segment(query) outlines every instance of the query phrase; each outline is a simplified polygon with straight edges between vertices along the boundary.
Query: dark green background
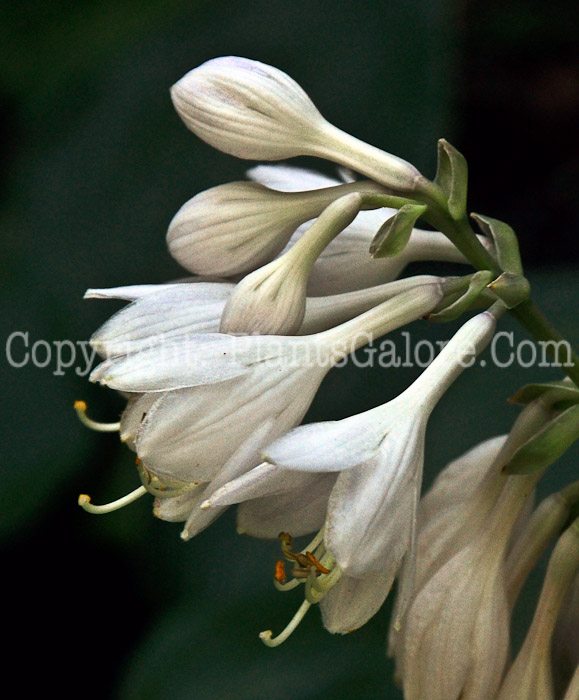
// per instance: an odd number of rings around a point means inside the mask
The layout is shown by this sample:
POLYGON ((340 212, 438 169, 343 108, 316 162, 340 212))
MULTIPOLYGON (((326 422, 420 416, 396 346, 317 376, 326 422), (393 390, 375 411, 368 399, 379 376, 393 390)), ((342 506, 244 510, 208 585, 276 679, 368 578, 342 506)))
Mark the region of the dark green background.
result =
MULTIPOLYGON (((1 295, 2 344, 13 331, 30 332, 30 340, 86 339, 118 304, 81 300, 85 288, 164 281, 182 274, 165 250, 164 235, 170 218, 184 201, 209 186, 242 177, 249 164, 215 152, 186 131, 172 109, 167 90, 182 74, 209 58, 233 53, 271 63, 295 77, 330 122, 413 162, 429 176, 434 174, 436 139, 444 136, 466 153, 471 169, 471 209, 507 220, 517 229, 536 297, 562 329, 576 339, 578 227, 576 200, 579 160, 576 130, 579 76, 575 58, 576 23, 570 5, 535 2, 454 2, 407 0, 392 2, 149 0, 64 3, 31 1, 0 4, 0 114, 2 121, 1 295)), ((64 697, 173 700, 399 698, 384 651, 389 606, 360 631, 343 638, 323 632, 315 609, 286 646, 266 650, 256 637, 261 628, 281 629, 299 603, 299 595, 276 593, 270 583, 278 546, 235 536, 233 512, 189 544, 179 541, 179 527, 153 519, 147 499, 111 516, 91 517, 76 507, 77 493, 88 492, 101 503, 137 486, 132 456, 112 435, 93 435, 78 424, 71 407, 76 398, 86 399, 94 417, 113 421, 123 406, 118 398, 72 373, 53 377, 54 367, 12 369, 3 358, 0 520, 3 548, 4 633, 11 647, 7 673, 17 668, 21 696, 50 691, 64 697)), ((504 401, 522 382, 558 375, 517 368, 510 372, 486 367, 464 374, 431 419, 427 454, 427 481, 449 459, 479 440, 507 430, 518 411, 504 401)), ((308 420, 342 417, 392 398, 415 376, 415 370, 377 371, 347 369, 331 372, 312 408, 308 420)), ((542 493, 565 483, 575 467, 572 455, 552 471, 542 493)), ((448 338, 451 328, 415 328, 433 338, 448 338)), ((527 608, 541 575, 525 593, 521 608, 527 608)))

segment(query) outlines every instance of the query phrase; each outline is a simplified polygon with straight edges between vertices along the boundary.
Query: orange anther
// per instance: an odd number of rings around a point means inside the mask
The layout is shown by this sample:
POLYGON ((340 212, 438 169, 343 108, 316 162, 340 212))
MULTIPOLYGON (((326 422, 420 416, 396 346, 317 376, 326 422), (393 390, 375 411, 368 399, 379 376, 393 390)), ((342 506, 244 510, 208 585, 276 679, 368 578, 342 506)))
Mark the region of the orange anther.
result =
POLYGON ((323 566, 314 556, 311 552, 306 552, 306 556, 308 560, 316 569, 322 573, 326 574, 330 573, 330 570, 323 566))
POLYGON ((274 577, 277 582, 283 585, 286 581, 285 565, 283 561, 279 560, 276 564, 274 577))

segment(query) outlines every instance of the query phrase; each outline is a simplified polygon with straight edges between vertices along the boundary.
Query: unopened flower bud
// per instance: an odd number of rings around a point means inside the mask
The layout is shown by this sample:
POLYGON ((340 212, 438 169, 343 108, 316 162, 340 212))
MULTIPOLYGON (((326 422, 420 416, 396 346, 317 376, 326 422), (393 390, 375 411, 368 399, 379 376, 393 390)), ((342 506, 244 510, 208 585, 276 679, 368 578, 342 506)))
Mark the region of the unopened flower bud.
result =
POLYGON ((172 87, 171 94, 175 108, 188 128, 203 140, 220 150, 240 158, 260 160, 281 160, 302 155, 316 156, 328 159, 365 174, 381 184, 398 191, 414 191, 417 184, 426 182, 415 167, 401 159, 362 142, 328 123, 322 116, 302 88, 284 72, 262 63, 244 58, 230 56, 210 60, 188 73, 172 87))
POLYGON ((167 241, 170 253, 184 268, 197 274, 207 275, 230 276, 250 271, 272 260, 284 247, 296 229, 302 224, 316 217, 334 200, 353 191, 368 192, 382 191, 376 183, 360 182, 333 186, 305 192, 279 192, 254 182, 234 182, 215 187, 200 193, 183 205, 170 223, 167 235, 167 241))
POLYGON ((237 285, 223 312, 220 329, 223 333, 293 335, 300 329, 305 313, 307 284, 310 271, 319 254, 334 237, 350 224, 358 212, 362 201, 359 194, 350 193, 329 205, 299 241, 284 255, 247 276, 237 285))
POLYGON ((549 563, 544 584, 534 617, 522 647, 507 675, 497 696, 497 700, 549 700, 554 698, 553 677, 551 663, 551 644, 556 620, 568 590, 579 570, 579 521, 575 521, 561 537, 554 550, 549 563))

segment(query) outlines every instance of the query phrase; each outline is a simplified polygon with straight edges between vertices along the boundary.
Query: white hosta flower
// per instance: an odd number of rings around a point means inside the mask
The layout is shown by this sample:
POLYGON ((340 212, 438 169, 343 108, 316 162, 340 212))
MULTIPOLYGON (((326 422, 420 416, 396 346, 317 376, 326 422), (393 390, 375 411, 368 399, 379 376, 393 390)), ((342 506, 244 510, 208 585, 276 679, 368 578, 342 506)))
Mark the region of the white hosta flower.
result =
POLYGON ((272 260, 284 247, 298 226, 316 217, 337 198, 353 192, 372 193, 384 192, 382 188, 371 182, 360 182, 345 184, 326 178, 320 182, 320 189, 313 190, 306 186, 305 191, 283 192, 271 189, 257 182, 234 182, 214 187, 197 195, 182 206, 169 225, 167 240, 169 252, 186 269, 197 274, 227 277, 250 271, 272 260))
MULTIPOLYGON (((315 263, 308 282, 308 293, 312 296, 335 294, 381 284, 397 278, 409 263, 432 260, 446 262, 465 263, 465 259, 455 246, 441 232, 414 229, 407 245, 400 255, 391 258, 373 259, 369 254, 369 247, 376 233, 385 221, 395 214, 396 210, 388 208, 361 211, 353 222, 325 248, 315 263)), ((340 182, 306 169, 283 165, 263 165, 249 170, 247 176, 268 187, 286 192, 328 187, 332 183, 338 186, 340 182)), ((307 229, 307 224, 301 224, 292 236, 286 249, 290 249, 297 242, 307 229)), ((479 236, 480 242, 488 248, 490 244, 487 238, 479 236)))
POLYGON ((495 697, 507 659, 509 643, 509 620, 510 612, 505 584, 504 563, 515 523, 538 477, 528 477, 513 477, 506 485, 487 521, 487 526, 478 530, 471 541, 434 573, 416 594, 407 609, 404 621, 405 631, 398 670, 407 700, 484 700, 495 697))
MULTIPOLYGON (((347 632, 365 623, 383 603, 405 554, 411 561, 418 496, 421 482, 425 431, 430 413, 441 396, 463 369, 466 354, 479 353, 492 338, 496 320, 490 312, 469 320, 411 387, 398 397, 385 405, 341 421, 301 426, 269 445, 263 454, 268 461, 218 491, 203 504, 207 508, 242 502, 238 516, 239 531, 259 537, 273 537, 281 528, 299 535, 322 528, 324 556, 331 557, 332 568, 341 575, 340 582, 329 590, 325 589, 322 604, 325 625, 332 632, 347 632)), ((412 583, 412 567, 410 563, 402 586, 407 596, 412 583)))
POLYGON ((253 457, 246 457, 239 473, 259 463, 259 455, 265 444, 300 422, 325 374, 333 364, 374 336, 379 336, 422 316, 437 304, 443 295, 439 285, 423 285, 387 301, 353 320, 322 333, 302 337, 268 336, 239 337, 213 333, 177 336, 169 343, 156 344, 134 353, 110 357, 92 372, 91 380, 134 395, 121 420, 121 436, 137 450, 144 472, 163 483, 182 485, 210 482, 241 445, 257 435, 253 443, 253 457), (273 424, 267 436, 260 435, 261 427, 272 419, 273 424))
MULTIPOLYGON (((224 309, 235 285, 227 282, 213 283, 199 282, 150 285, 137 285, 107 289, 88 290, 84 298, 113 299, 127 300, 133 302, 116 313, 95 332, 91 339, 91 346, 104 358, 132 354, 157 345, 203 332, 214 333, 218 332, 224 309)), ((349 320, 383 302, 419 286, 438 284, 441 280, 435 276, 423 275, 349 293, 306 299, 304 320, 299 330, 300 336, 317 333, 349 320)))
POLYGON ((579 570, 579 519, 562 535, 554 550, 549 563, 544 584, 531 626, 522 647, 502 684, 496 700, 555 700, 551 662, 551 644, 556 620, 568 590, 579 570))
POLYGON ((187 127, 203 140, 220 150, 240 158, 256 160, 282 160, 301 155, 318 156, 351 168, 390 188, 404 192, 413 190, 426 182, 415 167, 401 159, 362 142, 328 123, 322 116, 300 86, 282 71, 257 61, 229 56, 210 60, 188 73, 172 87, 171 94, 175 108, 187 127))
POLYGON ((482 442, 451 463, 440 473, 430 489, 421 500, 419 511, 419 531, 418 535, 416 584, 418 588, 439 568, 471 540, 479 529, 486 526, 487 520, 507 480, 507 475, 501 470, 518 448, 539 430, 548 420, 551 414, 549 409, 541 402, 533 402, 522 411, 508 436, 499 436, 482 442))
POLYGON ((388 554, 395 572, 407 548, 414 523, 417 497, 420 491, 425 429, 431 412, 440 398, 464 368, 465 354, 480 353, 493 336, 496 320, 492 313, 486 312, 468 321, 458 332, 416 382, 398 397, 386 404, 359 415, 340 421, 308 425, 295 429, 269 446, 265 454, 267 461, 288 469, 318 473, 339 471, 340 475, 332 492, 326 522, 325 542, 342 571, 357 576, 381 569, 388 554))
MULTIPOLYGON (((520 446, 543 426, 550 416, 550 410, 539 401, 526 407, 517 420, 509 435, 492 438, 479 444, 451 463, 438 476, 431 488, 421 500, 419 508, 415 581, 413 599, 420 591, 445 564, 467 546, 488 523, 488 519, 507 481, 507 477, 502 468, 520 446)), ((395 657, 398 677, 403 677, 403 656, 407 628, 401 611, 408 602, 398 597, 389 636, 389 655, 395 657)), ((532 499, 528 499, 519 518, 520 522, 532 503, 532 499)))
POLYGON ((336 200, 324 210, 309 229, 287 253, 244 278, 234 289, 226 305, 221 322, 220 331, 227 333, 247 333, 292 335, 298 331, 303 321, 306 309, 306 292, 309 275, 313 264, 330 241, 352 222, 360 208, 362 200, 359 194, 351 193, 336 200))

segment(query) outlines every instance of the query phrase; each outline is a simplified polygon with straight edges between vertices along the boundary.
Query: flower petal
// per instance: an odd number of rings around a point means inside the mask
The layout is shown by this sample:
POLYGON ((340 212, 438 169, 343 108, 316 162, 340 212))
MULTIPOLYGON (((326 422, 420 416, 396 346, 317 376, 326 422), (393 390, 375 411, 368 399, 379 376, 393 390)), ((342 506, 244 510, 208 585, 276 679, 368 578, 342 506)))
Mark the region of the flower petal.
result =
POLYGON ((284 192, 305 191, 325 188, 341 184, 339 180, 309 169, 283 164, 274 165, 258 165, 248 170, 246 174, 249 179, 266 186, 271 189, 284 192))
POLYGON ((122 441, 127 443, 131 449, 136 450, 135 440, 140 426, 146 415, 155 402, 163 397, 165 393, 153 393, 137 395, 129 399, 126 407, 121 417, 120 436, 122 441))
POLYGON ((175 338, 170 342, 152 346, 134 354, 109 359, 99 365, 90 375, 90 380, 121 391, 138 392, 159 392, 222 382, 238 377, 248 372, 248 368, 234 357, 234 337, 210 333, 175 338))
POLYGON ((281 531, 289 532, 292 536, 297 537, 318 531, 324 523, 329 495, 335 483, 335 474, 314 475, 301 473, 302 485, 291 490, 247 501, 241 504, 238 509, 237 524, 239 533, 261 538, 276 538, 281 531))
POLYGON ((256 456, 261 448, 268 440, 271 433, 275 428, 275 421, 271 419, 266 421, 245 439, 218 472, 214 478, 198 495, 192 504, 192 508, 181 537, 186 540, 199 533, 215 520, 228 506, 220 506, 209 509, 202 509, 201 505, 215 490, 219 490, 225 483, 238 477, 256 464, 256 456))
POLYGON ((169 522, 185 522, 195 507, 199 507, 199 503, 207 490, 207 484, 203 484, 199 488, 178 496, 171 498, 155 498, 153 514, 160 519, 169 522))
POLYGON ((290 471, 268 463, 262 463, 243 475, 229 482, 213 493, 206 503, 209 508, 218 505, 230 505, 253 499, 282 493, 293 490, 314 481, 317 477, 301 472, 290 471))
POLYGON ((378 408, 338 421, 330 421, 305 425, 294 429, 268 446, 264 453, 264 460, 286 469, 313 472, 333 472, 352 468, 365 462, 371 458, 384 435, 384 427, 381 421, 373 419, 383 407, 378 408))
POLYGON ((108 357, 134 353, 180 337, 203 332, 218 333, 221 315, 234 285, 229 283, 203 283, 187 284, 159 285, 161 288, 148 293, 112 316, 91 338, 91 345, 100 353, 108 357))
POLYGON ((351 575, 361 576, 384 567, 384 561, 391 561, 397 568, 408 547, 412 524, 415 517, 416 494, 421 484, 426 422, 422 416, 411 416, 393 426, 380 446, 380 451, 371 461, 341 473, 330 498, 325 538, 328 547, 342 570, 351 575))
MULTIPOLYGON (((293 369, 277 372, 265 363, 246 375, 218 384, 193 387, 167 393, 152 406, 142 424, 137 437, 138 455, 155 473, 186 482, 211 479, 244 440, 269 419, 274 420, 275 426, 268 441, 299 423, 309 406, 325 372, 319 368, 308 370, 293 369)), ((253 466, 258 465, 265 443, 260 446, 253 466)))
POLYGON ((86 290, 83 299, 118 299, 122 300, 133 301, 149 294, 157 292, 165 288, 173 286, 172 284, 146 284, 142 285, 132 285, 102 289, 95 289, 91 288, 86 290))
POLYGON ((430 488, 421 500, 419 510, 419 519, 422 524, 436 516, 443 510, 469 498, 476 490, 504 444, 508 436, 504 435, 491 438, 478 444, 447 465, 438 475, 430 488))
POLYGON ((326 629, 332 633, 346 634, 362 626, 380 609, 392 587, 395 572, 388 570, 370 574, 362 578, 356 578, 343 574, 338 584, 329 591, 320 603, 323 623, 326 629))

